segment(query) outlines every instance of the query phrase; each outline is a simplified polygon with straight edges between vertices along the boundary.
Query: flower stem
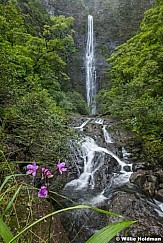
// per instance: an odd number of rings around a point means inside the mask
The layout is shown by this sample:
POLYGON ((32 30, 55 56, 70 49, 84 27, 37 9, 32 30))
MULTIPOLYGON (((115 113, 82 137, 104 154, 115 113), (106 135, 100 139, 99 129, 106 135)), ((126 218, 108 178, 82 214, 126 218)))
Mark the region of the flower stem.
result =
MULTIPOLYGON (((50 237, 51 238, 50 236, 51 230, 52 220, 52 216, 50 216, 49 222, 49 226, 48 239, 48 243, 52 242, 51 241, 50 237)), ((52 202, 50 198, 50 207, 51 211, 50 209, 51 213, 53 210, 52 202)))

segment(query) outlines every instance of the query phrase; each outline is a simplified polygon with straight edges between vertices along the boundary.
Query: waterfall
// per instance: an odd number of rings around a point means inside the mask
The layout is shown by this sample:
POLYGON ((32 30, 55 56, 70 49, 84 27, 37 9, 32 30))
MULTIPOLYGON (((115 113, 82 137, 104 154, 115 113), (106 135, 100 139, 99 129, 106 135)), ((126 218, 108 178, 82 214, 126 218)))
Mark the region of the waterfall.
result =
MULTIPOLYGON (((120 186, 129 182, 129 178, 132 172, 132 164, 128 162, 122 160, 114 153, 109 149, 109 144, 112 144, 113 142, 109 134, 106 129, 106 125, 103 124, 104 120, 99 118, 97 119, 93 118, 92 120, 89 118, 81 124, 81 126, 75 127, 74 128, 79 130, 82 134, 81 138, 78 142, 77 145, 79 154, 78 161, 82 161, 80 160, 83 159, 83 170, 80 174, 78 178, 71 181, 65 186, 70 187, 74 187, 74 190, 80 190, 85 189, 85 190, 89 188, 93 189, 95 188, 96 180, 95 175, 103 167, 107 160, 105 157, 107 155, 113 158, 119 164, 118 172, 117 170, 112 181, 112 184, 120 186), (84 133, 83 128, 87 126, 87 125, 90 121, 95 124, 98 124, 103 132, 105 141, 108 145, 108 148, 99 146, 93 138, 85 134, 84 133), (126 168, 128 168, 127 172, 126 168), (80 148, 80 153, 79 151, 80 148)), ((102 190, 101 194, 98 195, 101 199, 105 197, 103 197, 104 190, 102 190)), ((77 168, 78 170, 78 165, 77 168)), ((106 187, 108 186, 107 184, 106 187)))
POLYGON ((93 18, 90 14, 88 17, 88 33, 86 49, 86 87, 87 99, 87 103, 90 108, 92 116, 96 114, 96 103, 94 99, 94 98, 96 94, 96 75, 95 64, 94 51, 94 47, 93 28, 93 18))
POLYGON ((100 170, 100 168, 104 163, 104 155, 107 154, 114 158, 118 163, 120 165, 120 169, 119 173, 115 178, 115 184, 119 184, 127 183, 132 172, 131 173, 132 166, 131 164, 127 164, 123 161, 118 158, 114 153, 107 149, 99 146, 96 143, 93 138, 87 136, 82 139, 79 143, 81 147, 81 154, 84 161, 84 166, 83 171, 79 177, 79 178, 72 181, 67 184, 67 186, 72 186, 76 187, 76 190, 82 190, 80 189, 85 188, 89 185, 93 189, 95 184, 94 179, 94 175, 97 170, 100 170), (125 165, 130 167, 130 171, 126 172, 124 169, 125 165), (97 153, 99 154, 99 158, 97 160, 97 153), (95 157, 96 154, 96 159, 95 157))
POLYGON ((113 143, 113 142, 109 134, 106 129, 106 125, 103 125, 103 128, 102 128, 104 136, 106 143, 113 143))
MULTIPOLYGON (((97 207, 107 210, 115 211, 116 213, 125 214, 125 213, 132 218, 136 218, 146 220, 146 227, 149 233, 151 229, 150 219, 153 223, 153 228, 155 228, 162 232, 162 225, 160 225, 160 219, 163 215, 163 203, 158 201, 153 201, 147 196, 137 187, 130 182, 129 178, 133 172, 132 167, 132 149, 130 149, 122 142, 121 137, 117 140, 116 131, 113 132, 112 125, 112 121, 94 117, 88 118, 77 118, 72 124, 78 135, 73 139, 71 141, 72 160, 69 169, 69 179, 62 192, 63 197, 61 201, 61 204, 68 206, 79 204, 89 205, 97 207), (147 225, 149 219, 149 226, 147 225), (112 133, 110 134, 109 129, 112 133)), ((89 237, 100 229, 108 224, 108 216, 99 214, 88 210, 73 210, 65 213, 60 219, 63 224, 71 242, 76 243, 86 243, 89 237)), ((115 222, 114 218, 111 222, 115 222)), ((140 227, 138 230, 138 235, 139 233, 140 227)), ((144 231, 142 228, 142 235, 144 231)), ((135 233, 136 227, 133 232, 135 233)))

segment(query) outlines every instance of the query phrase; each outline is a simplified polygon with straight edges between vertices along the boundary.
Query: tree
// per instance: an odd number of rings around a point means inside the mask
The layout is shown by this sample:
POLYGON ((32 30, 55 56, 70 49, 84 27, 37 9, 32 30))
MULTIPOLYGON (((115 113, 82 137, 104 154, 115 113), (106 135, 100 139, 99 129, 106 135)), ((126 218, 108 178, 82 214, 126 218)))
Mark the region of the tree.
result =
POLYGON ((145 149, 149 160, 155 163, 161 163, 162 159, 163 153, 161 148, 163 144, 163 130, 162 126, 163 118, 163 99, 162 95, 163 91, 163 87, 162 78, 163 80, 162 65, 163 50, 162 46, 163 42, 163 37, 162 33, 163 29, 162 25, 163 7, 163 3, 160 2, 155 5, 155 7, 146 11, 144 18, 141 24, 141 31, 136 35, 125 43, 117 48, 115 53, 107 60, 111 65, 111 79, 112 85, 111 90, 101 91, 101 96, 99 93, 99 98, 101 102, 102 112, 109 112, 114 116, 121 117, 126 125, 141 136, 145 144, 145 149))
MULTIPOLYGON (((50 161, 61 156, 64 158, 68 152, 66 145, 70 131, 66 124, 67 120, 65 113, 68 113, 67 104, 60 106, 58 100, 59 95, 62 93, 65 100, 68 98, 62 89, 63 85, 69 78, 66 73, 66 56, 73 51, 74 42, 71 36, 73 20, 72 18, 58 17, 52 20, 46 15, 39 26, 42 32, 32 31, 26 18, 28 13, 24 14, 25 9, 21 13, 20 5, 15 2, 6 2, 0 5, 0 60, 0 72, 1 76, 0 89, 0 117, 1 129, 0 133, 2 140, 1 147, 9 159, 15 160, 46 159, 50 161), (50 34, 47 39, 46 32, 49 28, 50 34)), ((28 1, 22 1, 23 4, 27 4, 28 1)), ((32 4, 32 1, 28 2, 32 4)), ((31 6, 31 12, 33 11, 31 6)))

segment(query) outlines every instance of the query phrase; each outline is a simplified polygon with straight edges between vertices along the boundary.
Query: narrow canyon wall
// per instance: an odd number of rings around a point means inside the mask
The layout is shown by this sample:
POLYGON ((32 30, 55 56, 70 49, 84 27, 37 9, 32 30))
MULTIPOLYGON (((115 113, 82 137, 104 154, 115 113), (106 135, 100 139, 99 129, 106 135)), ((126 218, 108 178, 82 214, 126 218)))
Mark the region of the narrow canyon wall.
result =
POLYGON ((68 66, 68 72, 71 79, 72 84, 72 88, 80 92, 85 96, 85 66, 84 61, 87 36, 87 18, 88 14, 93 15, 94 19, 94 29, 95 45, 96 67, 97 79, 98 85, 98 89, 104 87, 107 79, 106 74, 108 68, 108 64, 106 62, 106 58, 114 51, 115 47, 123 43, 134 35, 139 31, 139 26, 142 20, 145 11, 153 6, 154 0, 93 0, 59 0, 61 1, 53 0, 40 0, 48 12, 51 16, 56 15, 64 15, 68 17, 73 16, 75 20, 74 25, 75 35, 74 33, 75 44, 78 51, 72 56, 68 66))

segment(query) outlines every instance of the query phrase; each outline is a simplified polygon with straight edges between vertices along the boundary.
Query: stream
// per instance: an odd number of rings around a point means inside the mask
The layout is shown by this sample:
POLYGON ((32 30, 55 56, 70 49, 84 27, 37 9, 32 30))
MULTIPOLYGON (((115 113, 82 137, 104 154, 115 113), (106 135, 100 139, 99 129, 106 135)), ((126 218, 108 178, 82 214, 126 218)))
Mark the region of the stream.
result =
MULTIPOLYGON (((152 199, 146 195, 133 184, 131 183, 129 179, 133 172, 132 151, 127 151, 124 144, 120 143, 119 146, 114 139, 113 134, 110 134, 109 130, 112 126, 112 122, 106 124, 105 120, 101 118, 84 118, 82 119, 75 119, 72 125, 78 134, 78 138, 70 141, 70 146, 72 153, 72 163, 69 169, 68 182, 62 192, 63 195, 74 201, 74 204, 85 204, 94 206, 120 214, 124 216, 128 219, 138 219, 141 224, 129 232, 132 237, 152 235, 163 235, 163 218, 162 203, 152 199), (154 230, 151 230, 152 225, 154 230)), ((62 218, 62 223, 68 235, 71 242, 84 243, 95 232, 110 223, 116 222, 118 219, 113 218, 88 210, 78 210, 65 214, 62 218)), ((110 242, 116 242, 114 239, 110 242)), ((72 204, 68 204, 68 206, 72 206, 72 204)))
MULTIPOLYGON (((103 125, 103 120, 101 119, 97 119, 94 123, 101 125, 105 142, 106 142, 108 148, 99 146, 92 137, 88 136, 83 133, 80 140, 78 141, 78 145, 80 149, 80 151, 78 151, 78 155, 83 161, 83 165, 81 169, 81 167, 78 158, 76 163, 78 171, 81 171, 78 178, 73 180, 66 185, 66 187, 72 187, 75 189, 73 190, 78 190, 90 188, 92 189, 92 190, 97 187, 96 186, 95 180, 96 182, 95 176, 101 169, 104 164, 105 158, 107 154, 109 157, 114 159, 118 164, 117 163, 118 170, 117 170, 113 173, 111 183, 104 188, 103 189, 102 194, 103 196, 108 186, 109 188, 114 185, 122 185, 127 183, 132 172, 132 165, 129 161, 127 156, 127 152, 123 149, 123 160, 118 157, 112 150, 113 150, 113 143, 114 143, 107 130, 106 129, 106 125, 103 125)), ((83 131, 84 126, 91 120, 89 118, 88 120, 78 127, 74 127, 74 128, 80 130, 78 131, 83 131)))

